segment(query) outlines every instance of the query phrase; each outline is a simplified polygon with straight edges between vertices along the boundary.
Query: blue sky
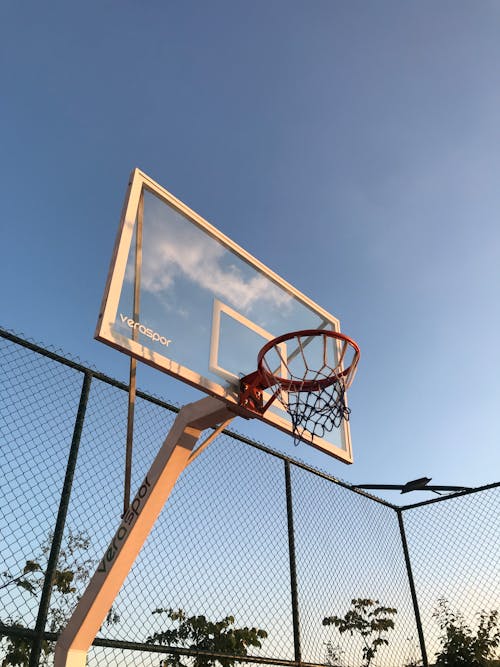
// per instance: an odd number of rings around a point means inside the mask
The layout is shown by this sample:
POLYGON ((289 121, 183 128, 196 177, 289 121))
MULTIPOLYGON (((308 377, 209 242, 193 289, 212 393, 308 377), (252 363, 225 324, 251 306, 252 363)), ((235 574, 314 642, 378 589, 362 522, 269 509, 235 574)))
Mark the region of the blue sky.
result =
MULTIPOLYGON (((269 267, 340 319, 343 330, 358 341, 363 352, 360 370, 350 394, 355 465, 348 467, 324 457, 310 461, 354 483, 398 483, 427 474, 437 484, 477 485, 498 480, 500 470, 499 367, 500 188, 500 5, 494 1, 390 2, 259 2, 170 2, 4 3, 0 6, 2 247, 2 326, 61 349, 114 376, 126 379, 129 363, 117 352, 92 340, 129 172, 138 166, 269 267)), ((144 369, 138 384, 175 401, 194 400, 199 395, 144 369)), ((238 421, 234 428, 252 435, 253 425, 238 421)), ((272 444, 274 430, 258 433, 272 444)), ((308 461, 307 449, 290 450, 308 461)))

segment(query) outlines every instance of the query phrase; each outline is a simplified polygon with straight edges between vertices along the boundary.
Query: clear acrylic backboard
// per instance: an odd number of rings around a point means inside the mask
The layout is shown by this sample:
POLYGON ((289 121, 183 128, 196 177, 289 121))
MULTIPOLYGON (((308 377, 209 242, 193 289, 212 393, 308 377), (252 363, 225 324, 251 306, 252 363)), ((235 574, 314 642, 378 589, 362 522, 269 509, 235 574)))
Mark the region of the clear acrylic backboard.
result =
MULTIPOLYGON (((339 321, 265 266, 142 172, 136 168, 131 176, 96 331, 96 338, 155 368, 236 406, 240 378, 255 370, 258 352, 266 342, 286 332, 304 329, 329 329, 340 332, 339 321)), ((303 435, 302 440, 347 463, 352 462, 349 422, 345 421, 322 438, 303 435)), ((282 407, 274 404, 260 419, 286 432, 292 431, 288 415, 282 407)), ((283 345, 282 354, 288 358, 297 353, 283 345)))

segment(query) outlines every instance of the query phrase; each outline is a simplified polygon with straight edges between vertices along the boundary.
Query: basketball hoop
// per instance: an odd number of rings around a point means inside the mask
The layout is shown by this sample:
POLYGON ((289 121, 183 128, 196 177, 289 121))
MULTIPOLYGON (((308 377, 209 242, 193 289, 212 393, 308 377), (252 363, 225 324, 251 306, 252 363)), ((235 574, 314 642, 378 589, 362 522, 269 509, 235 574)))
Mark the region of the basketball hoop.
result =
POLYGON ((263 415, 277 398, 290 416, 295 445, 307 434, 311 441, 340 426, 343 420, 349 421, 350 412, 346 400, 346 392, 353 382, 360 356, 360 351, 357 343, 344 334, 330 330, 308 329, 285 334, 266 343, 260 351, 257 360, 257 370, 241 379, 239 401, 240 406, 263 415), (266 396, 266 390, 270 390, 270 396, 266 396))

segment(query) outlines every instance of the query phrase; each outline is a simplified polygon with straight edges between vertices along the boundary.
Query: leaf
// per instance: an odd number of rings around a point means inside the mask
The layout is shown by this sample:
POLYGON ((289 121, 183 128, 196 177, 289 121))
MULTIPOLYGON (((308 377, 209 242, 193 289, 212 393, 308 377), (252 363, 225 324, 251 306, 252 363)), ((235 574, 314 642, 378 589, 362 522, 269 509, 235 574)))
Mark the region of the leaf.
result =
POLYGON ((41 568, 42 569, 39 563, 35 562, 37 561, 27 560, 23 570, 24 575, 25 574, 30 572, 41 571, 41 568))
POLYGON ((59 592, 64 593, 73 593, 76 591, 75 587, 72 587, 71 584, 74 578, 74 573, 70 570, 56 570, 54 574, 53 581, 53 585, 59 592))
POLYGON ((17 586, 24 589, 33 594, 35 594, 35 587, 32 583, 27 580, 23 579, 20 579, 15 582, 17 586))

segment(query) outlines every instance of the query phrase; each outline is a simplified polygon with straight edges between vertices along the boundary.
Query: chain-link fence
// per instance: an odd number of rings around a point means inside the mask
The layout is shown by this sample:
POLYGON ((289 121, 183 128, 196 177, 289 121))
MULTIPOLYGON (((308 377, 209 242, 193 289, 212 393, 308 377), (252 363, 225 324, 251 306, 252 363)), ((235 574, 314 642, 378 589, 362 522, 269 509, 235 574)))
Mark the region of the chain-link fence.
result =
MULTIPOLYGON (((500 546, 498 519, 500 484, 400 508, 351 487, 236 434, 225 431, 183 473, 124 584, 89 654, 88 665, 223 666, 248 662, 266 665, 395 666, 434 664, 452 624, 458 634, 470 627, 469 640, 479 637, 478 623, 490 621, 494 632, 500 601, 500 546), (448 613, 448 625, 439 626, 448 613)), ((0 665, 52 665, 54 643, 116 529, 122 512, 123 452, 126 436, 127 386, 0 329, 1 378, 0 419, 2 529, 0 551, 0 665)), ((135 409, 133 489, 140 483, 175 417, 176 407, 139 392, 135 409)))

